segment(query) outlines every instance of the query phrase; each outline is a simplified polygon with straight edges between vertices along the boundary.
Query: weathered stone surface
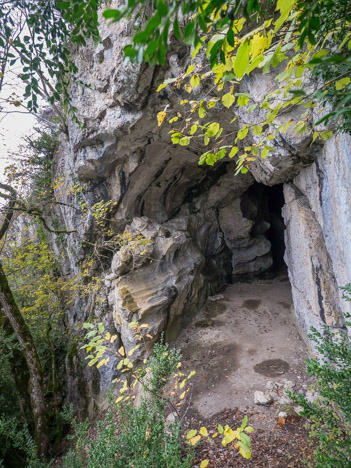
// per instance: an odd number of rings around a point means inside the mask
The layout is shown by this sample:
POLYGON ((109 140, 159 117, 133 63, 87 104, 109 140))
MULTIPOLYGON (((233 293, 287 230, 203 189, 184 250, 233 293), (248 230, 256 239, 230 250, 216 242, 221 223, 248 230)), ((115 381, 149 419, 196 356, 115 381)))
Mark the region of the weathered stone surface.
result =
POLYGON ((257 405, 267 406, 271 404, 273 402, 273 398, 270 393, 261 391, 255 391, 254 394, 254 403, 257 405))
POLYGON ((295 184, 285 184, 284 192, 286 204, 283 210, 284 219, 287 227, 286 232, 286 261, 289 267, 289 276, 292 288, 295 310, 301 328, 306 335, 312 326, 319 328, 321 321, 328 325, 337 326, 342 317, 336 280, 333 270, 333 264, 326 246, 322 228, 317 219, 315 213, 312 209, 307 198, 295 184))
MULTIPOLYGON (((171 144, 168 124, 157 127, 156 114, 169 104, 176 109, 184 91, 166 89, 161 93, 154 92, 159 83, 184 71, 189 62, 187 47, 172 42, 167 66, 157 68, 123 63, 123 49, 133 32, 130 23, 124 22, 110 26, 102 20, 101 33, 103 41, 95 50, 92 44, 76 52, 75 59, 79 70, 77 78, 93 86, 83 90, 73 83, 71 94, 84 128, 69 122, 69 138, 62 138, 61 150, 55 163, 55 175, 64 179, 59 191, 67 194, 57 210, 57 216, 68 228, 77 230, 68 239, 62 270, 65 275, 75 275, 90 249, 101 237, 90 208, 102 200, 112 200, 118 204, 109 217, 111 230, 115 233, 131 232, 143 234, 151 242, 142 250, 132 251, 127 247, 115 252, 112 258, 104 258, 102 271, 96 272, 103 278, 105 303, 101 308, 78 300, 68 313, 67 322, 73 329, 90 316, 105 317, 109 326, 115 325, 127 350, 135 346, 133 334, 128 324, 136 319, 149 325, 148 332, 156 338, 163 330, 171 340, 207 298, 227 281, 240 281, 257 278, 272 270, 272 240, 268 239, 271 220, 265 217, 264 192, 250 194, 249 189, 255 181, 269 186, 285 183, 285 206, 283 212, 286 225, 286 262, 288 266, 296 313, 302 330, 307 333, 311 325, 318 326, 323 322, 336 327, 342 323, 342 310, 351 310, 341 302, 338 287, 351 280, 351 253, 348 248, 351 234, 351 192, 349 188, 351 177, 351 138, 341 135, 327 142, 322 149, 317 145, 310 146, 310 137, 296 134, 291 128, 284 134, 278 136, 274 144, 276 149, 264 160, 259 159, 251 166, 251 174, 235 176, 235 161, 222 161, 213 167, 198 166, 198 158, 203 150, 202 143, 192 143, 186 148, 171 144), (78 182, 83 188, 78 196, 69 190, 78 182)), ((213 117, 227 130, 235 113, 238 117, 237 123, 262 121, 262 110, 248 115, 244 109, 233 106, 229 111, 219 104, 213 110, 213 117)), ((241 84, 240 92, 249 92, 256 102, 272 88, 272 75, 253 74, 241 84)), ((90 392, 96 395, 106 390, 112 372, 102 366, 90 392)), ((78 370, 78 362, 71 368, 70 375, 78 370)), ((89 381, 89 371, 80 377, 89 381)), ((193 92, 200 95, 201 86, 193 92)))
MULTIPOLYGON (((332 269, 336 282, 339 287, 346 285, 351 281, 351 253, 349 247, 351 240, 351 192, 350 188, 351 172, 351 137, 347 135, 339 135, 327 141, 314 164, 303 170, 295 180, 296 184, 307 197, 323 232, 323 236, 332 264, 332 269)), ((341 309, 346 312, 351 312, 351 304, 341 300, 341 309)), ((343 292, 339 291, 340 298, 343 292)))

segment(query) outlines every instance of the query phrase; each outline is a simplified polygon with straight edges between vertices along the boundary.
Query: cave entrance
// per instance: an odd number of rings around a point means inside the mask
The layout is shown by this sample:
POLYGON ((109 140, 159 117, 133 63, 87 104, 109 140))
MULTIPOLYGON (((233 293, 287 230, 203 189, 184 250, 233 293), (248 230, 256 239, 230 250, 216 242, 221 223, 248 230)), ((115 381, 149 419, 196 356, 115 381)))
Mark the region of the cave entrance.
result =
POLYGON ((270 226, 266 234, 266 236, 271 243, 272 249, 273 264, 272 269, 275 274, 282 274, 287 273, 287 266, 284 260, 285 248, 285 244, 284 233, 286 228, 282 214, 282 209, 285 202, 284 200, 283 185, 282 184, 271 187, 265 186, 264 192, 266 197, 267 209, 268 213, 267 215, 270 226))
POLYGON ((287 266, 284 260, 285 248, 285 242, 284 238, 285 226, 284 220, 282 214, 282 210, 284 203, 283 183, 271 187, 255 182, 242 197, 241 208, 244 217, 254 222, 251 233, 252 238, 258 238, 263 236, 270 242, 271 246, 269 254, 272 260, 271 265, 263 274, 271 274, 278 276, 287 274, 287 266))

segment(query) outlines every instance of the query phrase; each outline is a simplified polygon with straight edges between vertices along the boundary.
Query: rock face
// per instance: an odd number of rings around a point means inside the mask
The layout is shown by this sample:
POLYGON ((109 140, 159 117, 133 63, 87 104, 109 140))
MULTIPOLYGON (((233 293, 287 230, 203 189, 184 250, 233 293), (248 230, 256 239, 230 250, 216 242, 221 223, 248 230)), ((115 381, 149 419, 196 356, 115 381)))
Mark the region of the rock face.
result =
POLYGON ((350 236, 351 220, 349 205, 351 193, 347 183, 351 168, 350 136, 340 135, 327 142, 314 163, 301 171, 295 179, 286 185, 284 190, 286 203, 283 212, 286 225, 286 257, 293 294, 296 314, 303 331, 307 333, 311 325, 318 327, 321 321, 333 327, 343 326, 343 312, 350 312, 350 304, 341 300, 341 292, 337 288, 350 283, 351 271, 350 254, 347 247, 350 236))
MULTIPOLYGON (((115 234, 130 233, 133 239, 141 235, 150 242, 140 250, 132 250, 126 245, 101 261, 104 271, 98 273, 104 281, 104 303, 98 307, 78 302, 68 315, 70 326, 77 326, 89 317, 101 317, 106 326, 117 330, 127 351, 135 345, 134 336, 128 324, 136 320, 149 325, 149 334, 156 338, 163 330, 171 341, 181 328, 199 309, 208 295, 213 294, 226 282, 251 280, 271 272, 275 246, 271 231, 276 222, 270 212, 269 187, 284 183, 285 258, 292 288, 296 314, 302 331, 306 333, 311 325, 319 326, 321 322, 334 326, 342 325, 342 310, 347 310, 337 289, 351 280, 351 253, 347 247, 351 232, 350 197, 349 183, 351 176, 351 137, 337 136, 322 146, 310 146, 310 140, 289 131, 275 141, 276 150, 265 159, 254 162, 251 173, 234 177, 235 161, 224 161, 212 167, 197 166, 201 148, 198 144, 185 148, 172 145, 167 125, 157 128, 156 114, 168 104, 176 108, 182 95, 180 90, 155 93, 157 86, 165 78, 176 76, 189 64, 189 54, 184 46, 172 43, 167 66, 163 69, 123 63, 123 48, 133 33, 127 23, 109 26, 102 23, 102 43, 96 48, 89 46, 75 53, 80 79, 92 87, 83 89, 72 84, 72 101, 84 126, 69 123, 69 137, 62 140, 61 150, 56 161, 56 175, 63 178, 63 188, 80 186, 80 193, 67 191, 64 202, 57 214, 67 227, 76 229, 77 234, 71 235, 66 247, 67 258, 63 268, 67 274, 76 272, 88 254, 89 248, 102 237, 93 216, 94 206, 97 202, 112 200, 115 204, 109 215, 109 227, 115 234)), ((257 77, 253 76, 242 86, 254 96, 263 92, 272 84, 269 75, 257 77)), ((240 109, 227 110, 217 105, 213 116, 225 127, 237 112, 239 122, 246 118, 240 109)), ((114 370, 102 367, 98 378, 94 380, 96 398, 111 382, 114 370)))

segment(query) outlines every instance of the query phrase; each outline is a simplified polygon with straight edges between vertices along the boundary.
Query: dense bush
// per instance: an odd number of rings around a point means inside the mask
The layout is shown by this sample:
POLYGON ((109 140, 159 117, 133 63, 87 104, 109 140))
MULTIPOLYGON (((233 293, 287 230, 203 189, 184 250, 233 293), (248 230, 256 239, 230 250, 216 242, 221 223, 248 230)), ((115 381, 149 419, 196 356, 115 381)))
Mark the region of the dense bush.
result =
POLYGON ((95 436, 89 435, 87 422, 79 424, 73 422, 74 436, 74 446, 65 457, 62 468, 125 468, 129 467, 138 468, 165 468, 190 468, 192 464, 192 450, 188 448, 183 448, 181 442, 181 424, 177 422, 168 423, 166 416, 166 409, 168 402, 164 390, 170 378, 176 369, 180 356, 179 352, 175 350, 170 350, 166 344, 160 343, 154 346, 154 356, 148 360, 148 376, 142 378, 144 393, 141 404, 136 408, 130 400, 117 406, 111 405, 103 420, 97 424, 97 430, 95 436))
MULTIPOLYGON (((318 447, 315 453, 317 468, 344 468, 351 467, 351 344, 346 330, 336 332, 325 326, 320 333, 313 327, 309 336, 315 343, 320 356, 307 361, 307 372, 317 378, 316 388, 320 396, 314 401, 309 401, 301 394, 290 396, 304 409, 302 414, 310 420, 311 426, 310 436, 318 440, 318 447)), ((344 298, 351 303, 351 284, 344 288, 344 298)), ((351 322, 346 322, 346 326, 350 326, 351 322)))

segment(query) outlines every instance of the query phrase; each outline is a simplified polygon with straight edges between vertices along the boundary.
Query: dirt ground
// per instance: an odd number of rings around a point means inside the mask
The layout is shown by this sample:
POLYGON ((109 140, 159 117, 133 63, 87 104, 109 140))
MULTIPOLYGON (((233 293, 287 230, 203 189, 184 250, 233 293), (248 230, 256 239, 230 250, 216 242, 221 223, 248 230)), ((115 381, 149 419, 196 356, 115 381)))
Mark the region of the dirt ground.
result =
POLYGON ((215 430, 218 423, 227 424, 234 428, 235 424, 240 425, 244 414, 248 415, 250 424, 255 428, 252 447, 253 457, 249 462, 217 445, 209 449, 205 444, 200 445, 198 462, 205 457, 210 459, 209 467, 303 467, 310 460, 312 452, 304 420, 295 413, 291 402, 283 403, 285 397, 284 384, 292 385, 294 393, 301 390, 305 393, 312 381, 305 373, 305 361, 308 351, 295 325, 290 286, 287 276, 283 275, 274 279, 229 285, 220 294, 209 299, 203 310, 181 334, 174 345, 183 351, 183 371, 196 370, 184 418, 186 429, 204 425, 215 430), (257 390, 266 391, 271 383, 275 384, 276 399, 268 406, 255 405, 254 394, 257 390), (282 419, 278 414, 284 410, 288 415, 282 419))

